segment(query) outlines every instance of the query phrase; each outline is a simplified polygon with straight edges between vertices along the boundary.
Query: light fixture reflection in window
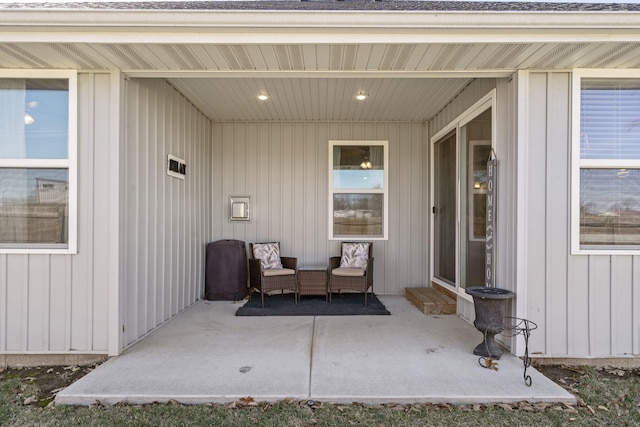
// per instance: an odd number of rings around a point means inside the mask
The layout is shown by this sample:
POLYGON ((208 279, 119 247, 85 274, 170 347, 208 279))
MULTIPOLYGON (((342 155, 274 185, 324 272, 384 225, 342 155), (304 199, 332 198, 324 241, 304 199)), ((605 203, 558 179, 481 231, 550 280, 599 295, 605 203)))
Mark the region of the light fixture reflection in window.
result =
POLYGON ((35 120, 29 113, 25 113, 24 120, 25 125, 29 125, 34 123, 35 121, 35 120))
POLYGON ((622 168, 617 171, 617 176, 620 178, 624 178, 628 176, 629 175, 629 171, 626 169, 622 168))
POLYGON ((368 156, 364 156, 360 166, 363 169, 370 169, 372 168, 372 164, 369 159, 368 156))

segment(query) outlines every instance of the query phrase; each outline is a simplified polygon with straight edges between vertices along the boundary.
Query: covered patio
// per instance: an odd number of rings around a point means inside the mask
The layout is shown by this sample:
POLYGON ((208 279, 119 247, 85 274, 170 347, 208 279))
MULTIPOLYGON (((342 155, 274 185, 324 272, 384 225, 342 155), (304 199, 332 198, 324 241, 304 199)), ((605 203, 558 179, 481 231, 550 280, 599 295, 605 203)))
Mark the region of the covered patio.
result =
MULTIPOLYGON (((481 202, 466 215, 463 208, 483 195, 467 177, 475 171, 461 160, 476 147, 490 147, 499 158, 495 284, 517 293, 509 313, 538 323, 530 348, 538 357, 635 357, 639 352, 637 309, 640 305, 638 257, 576 255, 571 252, 572 209, 572 151, 578 118, 572 117, 580 74, 587 70, 606 77, 635 76, 640 65, 639 5, 620 5, 594 10, 576 4, 561 14, 550 5, 525 4, 478 13, 468 1, 433 9, 439 2, 390 2, 367 2, 322 2, 162 2, 86 4, 0 5, 0 67, 5 80, 63 80, 69 86, 67 156, 59 161, 69 172, 70 240, 54 250, 21 243, 0 252, 0 319, 0 357, 118 356, 59 396, 60 403, 179 400, 184 402, 225 401, 250 396, 257 400, 292 398, 343 401, 450 402, 560 399, 541 388, 544 384, 573 399, 534 372, 531 389, 524 384, 520 359, 505 354, 498 371, 481 369, 471 351, 481 336, 465 319, 473 319, 473 301, 465 292, 468 265, 480 265, 483 243, 481 202), (339 251, 339 239, 329 229, 345 208, 333 208, 331 144, 335 142, 388 144, 386 234, 375 243, 375 288, 393 313, 390 319, 329 317, 238 319, 233 316, 236 304, 203 302, 205 244, 221 239, 281 243, 283 254, 298 257, 299 266, 322 266, 339 251), (457 296, 457 316, 424 317, 401 297, 406 287, 427 288, 438 281, 457 296), (251 199, 251 222, 230 222, 229 207, 232 196, 251 199), (171 158, 186 166, 184 180, 167 173, 171 158), (454 195, 455 209, 439 209, 436 194, 454 195), (450 213, 445 231, 434 215, 450 213), (457 177, 437 173, 458 170, 457 177)), ((50 159, 5 159, 3 169, 51 167, 50 159)), ((521 341, 515 341, 508 351, 522 355, 521 341)), ((28 119, 20 107, 17 124, 28 119)))
POLYGON ((533 381, 530 388, 523 382, 523 362, 507 352, 498 363, 498 370, 486 369, 480 366, 471 349, 483 338, 474 327, 456 315, 424 315, 402 296, 379 296, 390 312, 391 316, 237 317, 233 315, 240 304, 228 301, 200 301, 171 320, 119 356, 113 358, 57 395, 55 403, 69 405, 113 404, 124 402, 135 404, 175 401, 188 404, 223 403, 250 397, 258 402, 292 399, 346 403, 436 403, 561 402, 575 403, 576 398, 531 367, 528 371, 533 381))

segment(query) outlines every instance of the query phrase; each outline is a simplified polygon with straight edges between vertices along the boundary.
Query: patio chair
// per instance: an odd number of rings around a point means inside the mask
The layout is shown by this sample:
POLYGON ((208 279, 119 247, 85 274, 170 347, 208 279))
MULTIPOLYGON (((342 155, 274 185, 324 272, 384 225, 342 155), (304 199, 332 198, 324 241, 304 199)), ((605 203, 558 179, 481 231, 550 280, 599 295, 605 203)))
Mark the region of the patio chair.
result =
POLYGON ((364 293, 364 305, 367 306, 367 295, 369 288, 373 297, 373 265, 374 259, 372 255, 372 242, 343 242, 341 245, 341 255, 329 258, 329 269, 330 273, 329 282, 329 301, 331 304, 331 296, 333 292, 340 292, 343 290, 349 290, 364 293))
POLYGON ((253 291, 259 291, 261 294, 261 304, 264 309, 264 295, 277 290, 281 290, 283 294, 286 289, 294 292, 294 300, 297 304, 298 299, 297 292, 297 258, 293 257, 284 257, 280 256, 279 242, 272 242, 270 243, 250 243, 249 273, 250 277, 250 299, 253 291))

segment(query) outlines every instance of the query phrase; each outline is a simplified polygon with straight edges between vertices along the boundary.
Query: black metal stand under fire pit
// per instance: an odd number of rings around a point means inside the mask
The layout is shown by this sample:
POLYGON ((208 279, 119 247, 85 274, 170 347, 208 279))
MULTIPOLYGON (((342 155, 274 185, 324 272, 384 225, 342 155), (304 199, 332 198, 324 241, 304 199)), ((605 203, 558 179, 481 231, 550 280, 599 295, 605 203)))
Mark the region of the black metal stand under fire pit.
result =
POLYGON ((523 375, 525 384, 530 387, 532 383, 532 377, 527 374, 527 370, 531 365, 531 358, 529 357, 528 346, 528 342, 531 331, 537 329, 537 324, 529 320, 515 317, 505 317, 502 335, 509 336, 523 335, 525 343, 524 355, 523 357, 524 373, 523 375))

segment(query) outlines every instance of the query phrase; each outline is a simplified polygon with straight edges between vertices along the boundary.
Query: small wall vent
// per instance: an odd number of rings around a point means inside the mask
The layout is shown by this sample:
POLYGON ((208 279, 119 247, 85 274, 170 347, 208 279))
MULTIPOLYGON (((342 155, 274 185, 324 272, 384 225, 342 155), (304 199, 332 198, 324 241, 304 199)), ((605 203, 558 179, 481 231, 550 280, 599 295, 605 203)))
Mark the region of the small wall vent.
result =
POLYGON ((176 178, 184 180, 186 175, 186 164, 184 160, 170 154, 167 157, 167 175, 176 178))

